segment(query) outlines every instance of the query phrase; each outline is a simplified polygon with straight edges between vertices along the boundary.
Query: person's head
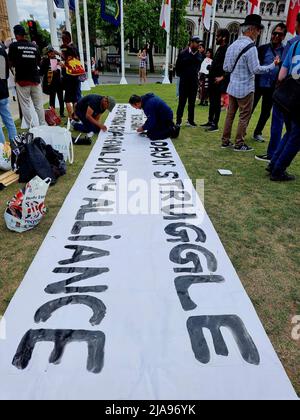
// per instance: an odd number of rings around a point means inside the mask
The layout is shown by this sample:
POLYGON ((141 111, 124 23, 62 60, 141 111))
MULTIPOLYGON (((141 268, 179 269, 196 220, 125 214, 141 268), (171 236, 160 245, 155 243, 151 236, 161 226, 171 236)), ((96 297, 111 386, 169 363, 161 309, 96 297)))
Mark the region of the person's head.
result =
POLYGON ((261 16, 255 14, 251 14, 246 17, 245 21, 241 26, 242 33, 244 36, 248 36, 250 38, 255 42, 258 38, 261 33, 262 29, 264 28, 262 24, 262 20, 261 16))
POLYGON ((17 41, 20 41, 25 39, 26 33, 26 32, 23 26, 21 25, 16 25, 14 28, 14 34, 17 41))
POLYGON ((228 45, 230 40, 230 32, 226 29, 220 29, 217 31, 216 40, 216 44, 220 46, 228 45))
POLYGON ((276 46, 282 44, 283 41, 287 33, 287 26, 283 23, 279 23, 274 29, 271 36, 271 40, 272 44, 276 46))
POLYGON ((140 96, 136 95, 132 95, 129 100, 129 103, 133 108, 137 109, 141 109, 142 107, 142 98, 140 96))
POLYGON ((195 36, 190 39, 190 47, 193 52, 197 52, 199 49, 200 43, 201 45, 201 39, 197 36, 195 36))
POLYGON ((297 16, 296 23, 296 28, 295 28, 297 35, 300 35, 300 12, 297 16))
POLYGON ((213 50, 212 49, 208 49, 206 52, 206 58, 208 58, 212 59, 213 57, 213 50))
POLYGON ((109 110, 109 112, 112 112, 116 104, 116 102, 114 98, 112 97, 106 96, 104 97, 103 97, 101 101, 101 105, 102 109, 107 110, 109 110))
POLYGON ((62 32, 62 39, 63 45, 68 45, 72 42, 72 38, 70 32, 69 32, 65 30, 65 31, 62 32))
POLYGON ((50 45, 46 47, 46 51, 48 58, 52 59, 56 58, 56 54, 54 48, 50 45))

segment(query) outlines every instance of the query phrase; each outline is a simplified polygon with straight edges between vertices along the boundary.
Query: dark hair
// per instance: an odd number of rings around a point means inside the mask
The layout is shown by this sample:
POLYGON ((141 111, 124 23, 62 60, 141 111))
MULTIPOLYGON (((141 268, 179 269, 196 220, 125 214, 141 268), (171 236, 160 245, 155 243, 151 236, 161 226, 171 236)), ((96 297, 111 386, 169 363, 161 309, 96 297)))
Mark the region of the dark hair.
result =
POLYGON ((225 38, 226 43, 229 43, 230 39, 230 32, 226 29, 219 29, 217 32, 217 36, 222 36, 220 37, 225 38))
POLYGON ((129 104, 131 105, 135 105, 142 102, 142 98, 140 96, 136 95, 132 95, 129 100, 129 104))
POLYGON ((209 48, 208 48, 206 52, 206 54, 209 53, 211 54, 211 58, 213 58, 213 53, 214 53, 213 49, 209 48))
POLYGON ((281 28, 284 32, 285 36, 287 33, 287 25, 285 23, 281 22, 282 23, 277 24, 274 29, 273 32, 277 29, 275 28, 281 28))
POLYGON ((297 17, 297 21, 300 25, 300 13, 298 13, 297 17))
POLYGON ((62 36, 67 37, 71 40, 72 40, 72 38, 71 33, 65 30, 62 32, 62 36))

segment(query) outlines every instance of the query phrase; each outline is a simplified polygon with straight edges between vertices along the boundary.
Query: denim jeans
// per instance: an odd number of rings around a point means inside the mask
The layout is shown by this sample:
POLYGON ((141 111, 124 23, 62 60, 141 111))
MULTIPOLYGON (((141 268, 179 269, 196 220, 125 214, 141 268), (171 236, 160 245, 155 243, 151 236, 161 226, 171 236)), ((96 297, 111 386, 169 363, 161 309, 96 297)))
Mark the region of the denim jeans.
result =
POLYGON ((278 107, 274 104, 273 109, 272 121, 271 126, 271 136, 269 146, 267 152, 268 157, 272 159, 281 141, 284 124, 284 117, 282 113, 278 107))
MULTIPOLYGON (((3 123, 7 129, 8 133, 8 136, 11 141, 17 136, 17 131, 12 117, 9 108, 9 98, 0 100, 0 115, 2 119, 3 123)), ((0 127, 0 143, 4 143, 5 141, 3 130, 0 127)))
POLYGON ((95 133, 99 133, 100 131, 99 127, 93 124, 89 121, 87 119, 84 115, 79 112, 77 112, 77 116, 80 120, 82 122, 78 122, 73 125, 74 129, 79 132, 86 133, 94 132, 95 133))
POLYGON ((297 154, 300 150, 300 125, 294 121, 287 117, 285 121, 287 129, 287 132, 281 141, 275 153, 271 162, 272 174, 276 176, 283 174, 290 165, 297 154))

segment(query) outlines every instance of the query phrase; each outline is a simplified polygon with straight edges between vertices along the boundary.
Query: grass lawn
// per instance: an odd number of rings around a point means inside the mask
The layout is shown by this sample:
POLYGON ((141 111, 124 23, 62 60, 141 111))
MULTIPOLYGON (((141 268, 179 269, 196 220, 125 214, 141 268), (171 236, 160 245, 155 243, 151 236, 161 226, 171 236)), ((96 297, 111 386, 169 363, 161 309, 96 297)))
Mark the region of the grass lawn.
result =
MULTIPOLYGON (((298 177, 295 183, 271 183, 266 175, 265 164, 254 160, 254 153, 239 154, 229 150, 220 150, 220 133, 207 134, 202 128, 193 129, 184 127, 179 138, 173 142, 192 180, 205 179, 205 203, 207 211, 213 222, 246 290, 250 297, 273 344, 299 395, 300 395, 300 342, 293 341, 291 337, 293 316, 300 315, 300 291, 299 282, 300 262, 299 231, 300 185, 300 158, 296 160, 289 171, 298 177), (230 169, 234 172, 234 177, 222 177, 216 173, 219 168, 230 169)), ((75 149, 76 155, 75 165, 68 167, 68 174, 59 180, 55 187, 51 188, 47 197, 48 215, 36 229, 20 236, 6 230, 3 218, 0 224, 1 251, 0 256, 0 314, 4 312, 41 244, 68 192, 71 188, 90 151, 91 147, 79 146, 75 149)), ((175 86, 156 85, 146 86, 99 86, 93 91, 102 94, 112 95, 120 102, 127 102, 132 93, 142 94, 151 91, 163 97, 176 112, 175 86)), ((16 184, 0 192, 0 211, 4 212, 6 201, 12 197, 18 188, 16 184)), ((250 139, 258 114, 257 110, 249 129, 249 144, 255 146, 255 153, 262 154, 266 151, 266 145, 257 144, 250 139)), ((196 123, 203 123, 207 121, 207 108, 196 106, 196 123)), ((269 134, 269 126, 264 133, 267 139, 269 134)), ((225 116, 223 112, 221 126, 225 116)))

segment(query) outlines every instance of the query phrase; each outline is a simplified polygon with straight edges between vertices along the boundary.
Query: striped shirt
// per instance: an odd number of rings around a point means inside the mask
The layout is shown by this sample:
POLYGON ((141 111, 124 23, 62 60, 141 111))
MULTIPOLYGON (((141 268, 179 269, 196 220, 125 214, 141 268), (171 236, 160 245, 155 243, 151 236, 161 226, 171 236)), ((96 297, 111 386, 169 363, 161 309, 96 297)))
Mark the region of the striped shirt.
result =
POLYGON ((253 42, 248 36, 242 36, 228 48, 225 59, 224 66, 224 72, 231 73, 230 82, 227 92, 230 95, 239 99, 246 97, 251 93, 255 92, 255 74, 265 74, 270 72, 275 68, 275 64, 273 63, 267 66, 261 66, 259 61, 257 48, 252 48, 245 53, 240 59, 234 71, 232 71, 239 55, 243 49, 253 42))

